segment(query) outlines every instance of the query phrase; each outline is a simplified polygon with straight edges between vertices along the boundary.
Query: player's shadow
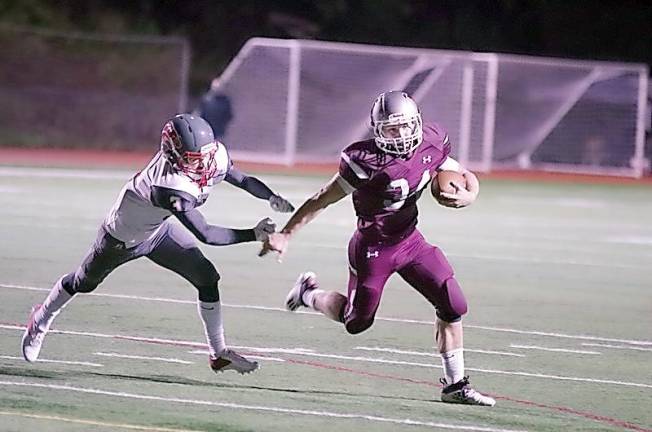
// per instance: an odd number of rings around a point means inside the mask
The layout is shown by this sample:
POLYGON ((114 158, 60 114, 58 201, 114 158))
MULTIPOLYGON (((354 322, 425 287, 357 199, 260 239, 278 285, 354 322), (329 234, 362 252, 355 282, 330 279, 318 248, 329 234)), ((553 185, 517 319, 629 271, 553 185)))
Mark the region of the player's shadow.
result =
POLYGON ((96 372, 86 372, 84 373, 75 373, 75 376, 85 375, 97 377, 112 378, 128 380, 154 382, 155 383, 196 386, 227 389, 233 389, 263 391, 293 394, 307 394, 333 396, 359 397, 384 399, 400 401, 408 401, 431 402, 434 400, 432 399, 412 398, 399 396, 363 393, 358 393, 349 391, 345 392, 307 389, 288 388, 265 386, 237 384, 231 384, 197 380, 183 377, 166 375, 151 375, 145 376, 141 375, 111 374, 96 372))
POLYGON ((38 378, 52 380, 62 380, 68 382, 71 377, 78 378, 88 377, 93 378, 104 378, 135 381, 143 381, 164 384, 186 385, 225 389, 233 389, 263 391, 293 394, 306 394, 330 396, 373 398, 400 401, 437 402, 433 399, 414 398, 392 395, 346 391, 346 392, 321 390, 264 386, 223 383, 197 380, 183 377, 167 375, 135 375, 92 372, 57 372, 45 371, 33 368, 9 367, 0 367, 0 376, 19 376, 29 378, 38 378))
POLYGON ((392 400, 415 401, 421 401, 425 402, 432 401, 432 399, 411 398, 398 396, 361 393, 357 393, 349 391, 345 392, 305 389, 288 388, 265 386, 234 384, 221 383, 201 381, 182 377, 166 375, 154 375, 148 376, 117 374, 106 374, 95 372, 89 372, 89 374, 100 376, 131 380, 135 380, 169 384, 176 384, 217 388, 264 391, 295 394, 308 394, 334 396, 363 397, 369 397, 392 400))
POLYGON ((54 372, 45 371, 37 369, 6 366, 0 366, 0 376, 6 376, 23 377, 30 378, 53 379, 58 379, 58 373, 54 372))

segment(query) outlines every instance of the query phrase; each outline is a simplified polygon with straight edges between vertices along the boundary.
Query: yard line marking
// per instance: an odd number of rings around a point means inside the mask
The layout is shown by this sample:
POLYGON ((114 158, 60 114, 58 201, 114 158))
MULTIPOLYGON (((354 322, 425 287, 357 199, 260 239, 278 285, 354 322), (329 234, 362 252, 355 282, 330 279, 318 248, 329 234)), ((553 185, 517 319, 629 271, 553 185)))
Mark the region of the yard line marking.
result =
MULTIPOLYGON (((286 362, 286 360, 281 358, 276 357, 262 356, 258 356, 249 354, 248 353, 247 358, 254 359, 265 360, 280 362, 286 362)), ((209 355, 211 351, 207 350, 191 350, 193 351, 188 351, 188 353, 193 354, 209 355)), ((239 347, 233 346, 230 347, 234 348, 238 348, 239 347)))
MULTIPOLYGON (((529 406, 552 410, 574 415, 599 422, 641 432, 652 432, 652 429, 647 429, 626 421, 577 410, 564 406, 549 405, 532 401, 505 396, 489 394, 497 399, 506 400, 529 406)), ((366 370, 362 371, 340 366, 314 362, 309 360, 287 359, 290 364, 301 364, 321 368, 340 371, 373 378, 379 378, 432 387, 440 387, 442 386, 434 382, 414 379, 391 375, 372 372, 366 370)), ((170 341, 166 344, 174 345, 189 346, 195 346, 203 344, 192 343, 180 341, 170 341)), ((0 324, 0 328, 15 328, 23 331, 25 326, 0 324)), ((127 337, 124 336, 119 339, 144 341, 143 338, 127 337)), ((166 343, 160 339, 152 339, 153 343, 158 343, 162 344, 166 343)), ((78 335, 81 332, 70 332, 78 335)))
POLYGON ((518 430, 468 425, 460 425, 404 419, 398 419, 358 413, 343 413, 323 411, 294 409, 259 405, 249 405, 225 402, 166 397, 134 393, 120 392, 65 385, 45 384, 33 382, 22 382, 0 381, 0 385, 7 386, 30 387, 107 396, 122 398, 177 403, 187 405, 193 405, 242 410, 268 412, 343 419, 354 419, 367 420, 372 422, 422 426, 436 428, 485 432, 523 432, 518 430))
MULTIPOLYGON (((507 371, 465 367, 469 371, 507 375, 524 376, 528 377, 558 380, 608 384, 647 388, 652 388, 652 384, 638 383, 613 380, 553 375, 533 373, 521 371, 507 371)), ((322 358, 326 358, 386 364, 402 365, 442 369, 441 365, 393 360, 386 359, 355 356, 347 356, 335 354, 321 353, 301 349, 295 350, 290 354, 296 355, 322 358)), ((207 345, 193 342, 134 336, 116 335, 115 338, 129 340, 160 344, 168 344, 184 346, 199 346, 204 349, 207 345)), ((288 349, 282 348, 264 348, 265 352, 276 353, 288 353, 288 349)), ((261 349, 256 347, 237 346, 240 349, 261 349)), ((0 324, 0 328, 6 327, 4 324, 0 324)), ((60 333, 66 333, 59 330, 60 333)))
POLYGON ((545 351, 556 352, 573 353, 578 354, 601 355, 601 353, 595 351, 577 350, 558 348, 551 348, 538 346, 510 344, 510 347, 520 349, 540 350, 545 351))
POLYGON ((518 334, 542 336, 561 338, 598 341, 615 342, 637 345, 648 345, 652 346, 652 341, 627 339, 611 338, 583 335, 575 335, 552 332, 535 331, 506 328, 475 325, 464 325, 465 328, 469 328, 492 331, 514 333, 518 334))
MULTIPOLYGON (((540 336, 596 341, 622 343, 637 345, 652 346, 652 341, 601 337, 597 336, 577 335, 529 330, 524 330, 498 327, 464 324, 465 329, 475 329, 491 331, 540 336)), ((148 301, 155 301, 172 303, 196 305, 196 301, 165 298, 118 294, 100 293, 91 292, 83 295, 90 296, 125 299, 148 301)), ((223 303, 222 306, 227 307, 245 309, 269 311, 288 313, 285 308, 254 305, 244 305, 223 303)), ((374 319, 382 321, 426 325, 433 325, 435 321, 399 318, 377 317, 374 319)), ((12 289, 49 292, 51 288, 45 288, 4 283, 0 283, 0 287, 12 289)), ((322 317, 321 313, 306 311, 297 311, 293 314, 302 314, 322 317)))
POLYGON ((40 414, 31 414, 16 412, 0 411, 0 415, 24 417, 42 420, 52 420, 78 424, 83 424, 95 426, 101 426, 134 430, 157 432, 202 432, 198 430, 180 429, 176 429, 148 426, 143 426, 128 424, 113 423, 82 419, 48 415, 40 414))
POLYGON ((286 362, 286 360, 281 358, 275 357, 260 356, 252 355, 248 355, 247 358, 252 359, 263 360, 267 361, 286 362))
POLYGON ((583 346, 589 346, 600 347, 618 349, 625 349, 643 351, 652 352, 652 348, 645 348, 633 346, 617 345, 606 344, 592 343, 582 343, 583 346))
MULTIPOLYGON (((652 388, 652 384, 629 382, 613 380, 553 375, 533 373, 521 371, 509 371, 475 368, 465 367, 467 371, 480 372, 494 374, 510 375, 557 380, 609 384, 634 387, 648 388, 652 388)), ((56 333, 118 339, 149 343, 165 345, 170 345, 192 347, 206 349, 206 343, 156 338, 126 335, 115 335, 64 330, 51 329, 49 333, 56 333)), ((297 350, 292 355, 308 356, 313 357, 376 363, 384 364, 401 365, 442 369, 441 365, 393 360, 355 356, 347 356, 334 354, 318 353, 313 351, 297 350)), ((0 323, 0 328, 24 330, 25 326, 13 324, 0 323)), ((287 349, 279 348, 266 348, 267 352, 272 353, 287 349)), ((238 347, 241 349, 248 347, 238 347)))
MULTIPOLYGON (((46 363, 61 364, 76 365, 94 367, 104 367, 104 365, 96 363, 80 361, 70 361, 47 359, 38 359, 39 363, 46 363)), ((0 355, 0 359, 17 360, 25 361, 24 357, 4 355, 0 355)))
POLYGON ((48 168, 44 169, 38 168, 0 167, 0 177, 25 177, 56 178, 91 179, 96 180, 100 179, 105 180, 128 180, 133 173, 128 170, 123 171, 115 170, 88 170, 70 169, 62 168, 58 169, 48 168))
MULTIPOLYGON (((311 349, 299 348, 290 348, 292 349, 285 348, 263 347, 256 347, 236 345, 228 345, 232 348, 237 349, 243 349, 257 352, 262 353, 283 353, 287 354, 306 353, 311 353, 315 351, 311 349)), ((189 353, 195 354, 200 352, 203 353, 206 351, 200 350, 194 350, 189 353)))
MULTIPOLYGON (((440 357, 440 355, 434 352, 430 353, 426 352, 403 350, 393 348, 379 347, 364 347, 361 346, 353 348, 357 350, 373 351, 413 355, 419 356, 440 357)), ((491 354, 507 356, 522 357, 527 357, 523 354, 488 350, 474 349, 470 349, 465 347, 464 350, 466 352, 471 352, 487 354, 491 354)))
POLYGON ((94 355, 107 357, 111 357, 129 359, 145 360, 152 361, 159 361, 172 363, 183 364, 194 364, 194 362, 182 360, 174 358, 169 358, 146 356, 130 355, 114 353, 95 352, 94 355))
MULTIPOLYGON (((607 265, 611 268, 632 269, 647 269, 646 264, 615 263, 617 262, 603 263, 599 263, 587 261, 580 261, 572 259, 560 260, 521 257, 523 256, 495 255, 467 254, 461 254, 447 251, 446 256, 451 258, 474 259, 479 260, 539 264, 545 264, 564 265, 577 266, 598 267, 603 268, 607 265)), ((306 242, 298 242, 294 244, 304 247, 341 250, 346 250, 345 245, 322 243, 317 244, 306 242)))

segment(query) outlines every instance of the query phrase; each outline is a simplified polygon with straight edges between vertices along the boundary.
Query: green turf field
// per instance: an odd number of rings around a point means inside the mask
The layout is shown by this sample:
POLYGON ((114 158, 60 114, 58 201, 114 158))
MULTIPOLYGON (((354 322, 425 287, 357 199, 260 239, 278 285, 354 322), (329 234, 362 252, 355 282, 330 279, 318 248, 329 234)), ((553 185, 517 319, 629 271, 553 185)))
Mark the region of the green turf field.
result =
MULTIPOLYGON (((0 430, 5 431, 420 431, 579 431, 652 430, 652 191, 649 185, 632 186, 484 181, 479 201, 466 210, 440 208, 427 194, 420 201, 420 229, 430 241, 442 247, 454 265, 471 307, 465 322, 466 367, 474 386, 498 399, 495 408, 448 405, 439 402, 440 359, 433 356, 432 323, 434 310, 397 276, 388 282, 375 326, 358 336, 348 335, 340 325, 314 313, 285 313, 282 304, 299 271, 316 271, 324 288, 345 291, 347 279, 346 244, 355 224, 350 199, 331 207, 296 237, 283 263, 257 257, 258 246, 252 243, 219 248, 201 247, 221 272, 227 342, 261 361, 262 368, 252 375, 215 374, 208 368, 201 326, 194 304, 195 292, 184 280, 142 258, 116 270, 93 295, 79 296, 60 315, 41 352, 42 363, 28 364, 20 357, 20 337, 31 305, 42 300, 59 275, 74 269, 94 238, 97 228, 130 173, 0 168, 0 430)), ((203 210, 212 223, 248 228, 267 215, 284 224, 287 215, 274 215, 266 204, 227 184, 218 186, 203 210)), ((260 176, 297 204, 311 194, 326 178, 260 176)))

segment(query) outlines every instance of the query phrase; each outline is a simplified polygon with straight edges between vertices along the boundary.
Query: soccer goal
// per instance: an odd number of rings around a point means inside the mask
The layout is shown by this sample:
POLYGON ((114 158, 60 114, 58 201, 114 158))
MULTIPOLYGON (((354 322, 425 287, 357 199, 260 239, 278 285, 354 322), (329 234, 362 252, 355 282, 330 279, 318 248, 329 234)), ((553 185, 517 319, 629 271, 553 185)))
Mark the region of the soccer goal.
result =
POLYGON ((369 111, 373 99, 384 90, 405 90, 420 104, 425 121, 437 121, 448 130, 454 145, 454 156, 475 170, 508 169, 534 169, 640 176, 648 164, 644 151, 645 110, 648 70, 645 65, 556 59, 496 54, 313 41, 254 38, 247 42, 221 75, 222 91, 231 99, 234 115, 224 138, 237 158, 291 165, 297 162, 335 162, 342 147, 370 136, 369 111))

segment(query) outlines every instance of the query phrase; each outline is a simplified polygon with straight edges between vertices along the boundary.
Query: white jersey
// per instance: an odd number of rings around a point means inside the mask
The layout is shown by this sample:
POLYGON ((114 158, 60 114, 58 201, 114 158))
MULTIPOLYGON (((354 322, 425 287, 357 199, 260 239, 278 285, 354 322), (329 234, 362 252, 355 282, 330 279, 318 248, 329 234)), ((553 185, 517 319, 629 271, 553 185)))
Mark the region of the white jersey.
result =
POLYGON ((176 171, 160 151, 155 156, 144 169, 129 180, 122 189, 115 203, 105 219, 104 225, 109 234, 115 238, 125 243, 125 247, 131 247, 139 244, 153 237, 167 218, 172 215, 171 211, 155 204, 152 195, 153 188, 163 188, 191 196, 196 206, 202 205, 208 197, 213 187, 224 179, 231 165, 226 148, 220 142, 215 156, 217 167, 215 176, 209 180, 203 188, 186 176, 176 171))

